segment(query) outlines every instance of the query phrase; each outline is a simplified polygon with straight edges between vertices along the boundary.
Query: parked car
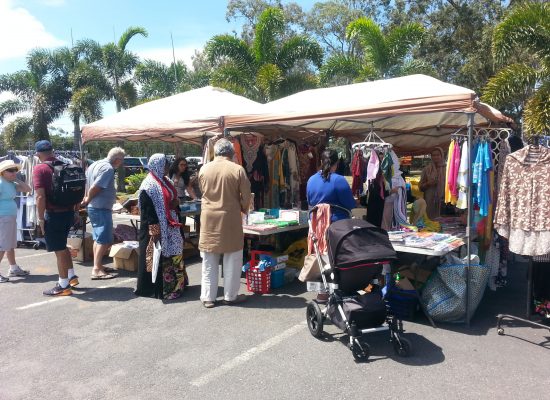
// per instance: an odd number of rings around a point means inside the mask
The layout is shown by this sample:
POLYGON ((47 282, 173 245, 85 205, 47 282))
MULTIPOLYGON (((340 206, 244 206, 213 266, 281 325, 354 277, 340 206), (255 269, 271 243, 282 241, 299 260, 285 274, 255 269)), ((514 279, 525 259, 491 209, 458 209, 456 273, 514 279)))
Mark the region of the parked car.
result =
MULTIPOLYGON (((144 158, 144 157, 125 157, 124 159, 124 163, 125 175, 128 176, 138 173, 144 172, 148 170, 147 166, 143 164, 142 158, 144 158)), ((145 164, 148 160, 145 158, 145 164)))

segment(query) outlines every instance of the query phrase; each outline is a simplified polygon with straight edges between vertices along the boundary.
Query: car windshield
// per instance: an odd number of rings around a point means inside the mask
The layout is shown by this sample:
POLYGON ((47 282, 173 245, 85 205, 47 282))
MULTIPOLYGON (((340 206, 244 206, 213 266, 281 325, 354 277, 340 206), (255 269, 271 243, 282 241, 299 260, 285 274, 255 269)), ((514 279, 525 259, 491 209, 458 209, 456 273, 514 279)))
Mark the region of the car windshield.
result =
POLYGON ((142 166, 142 165, 141 161, 137 158, 133 157, 129 157, 124 159, 124 165, 127 166, 142 166))

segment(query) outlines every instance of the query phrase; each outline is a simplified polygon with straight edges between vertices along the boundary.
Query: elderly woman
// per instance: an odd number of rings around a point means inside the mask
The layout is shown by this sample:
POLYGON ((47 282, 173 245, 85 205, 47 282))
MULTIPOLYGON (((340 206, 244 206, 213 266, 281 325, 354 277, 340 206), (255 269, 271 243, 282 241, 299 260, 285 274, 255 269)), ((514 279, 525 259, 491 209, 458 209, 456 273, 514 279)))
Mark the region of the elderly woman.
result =
MULTIPOLYGON (((17 227, 16 222, 17 210, 17 206, 14 200, 16 196, 16 192, 32 192, 30 186, 16 178, 16 174, 21 169, 20 165, 16 164, 11 160, 5 160, 0 163, 0 262, 3 258, 6 252, 10 267, 8 276, 27 276, 29 272, 21 269, 17 264, 15 260, 15 248, 17 244, 17 227)), ((0 275, 0 283, 8 282, 9 278, 0 275)))
POLYGON ((139 296, 170 300, 180 297, 188 284, 188 280, 182 256, 183 246, 183 239, 180 232, 180 223, 178 219, 179 204, 176 189, 171 181, 165 176, 168 171, 166 157, 162 154, 155 154, 150 157, 148 165, 150 172, 140 186, 139 204, 141 216, 141 222, 139 238, 141 253, 138 268, 138 279, 135 294, 139 296), (153 277, 153 244, 159 241, 162 247, 160 261, 157 273, 153 277))
POLYGON ((420 190, 424 193, 424 199, 426 203, 426 214, 431 220, 439 217, 441 213, 441 209, 444 197, 446 169, 443 150, 437 146, 431 153, 431 163, 423 169, 419 185, 420 190))

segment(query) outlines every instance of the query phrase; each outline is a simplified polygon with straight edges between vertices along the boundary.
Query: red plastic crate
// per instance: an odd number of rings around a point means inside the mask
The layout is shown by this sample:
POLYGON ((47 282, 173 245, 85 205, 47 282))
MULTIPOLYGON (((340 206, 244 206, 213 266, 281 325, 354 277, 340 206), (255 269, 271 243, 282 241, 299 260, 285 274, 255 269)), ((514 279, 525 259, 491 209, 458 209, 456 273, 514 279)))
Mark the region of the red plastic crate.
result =
POLYGON ((260 260, 260 255, 271 255, 271 252, 264 251, 252 250, 251 253, 250 265, 250 269, 246 273, 247 291, 256 293, 265 294, 270 293, 271 281, 271 268, 267 268, 263 271, 260 271, 257 267, 260 260))

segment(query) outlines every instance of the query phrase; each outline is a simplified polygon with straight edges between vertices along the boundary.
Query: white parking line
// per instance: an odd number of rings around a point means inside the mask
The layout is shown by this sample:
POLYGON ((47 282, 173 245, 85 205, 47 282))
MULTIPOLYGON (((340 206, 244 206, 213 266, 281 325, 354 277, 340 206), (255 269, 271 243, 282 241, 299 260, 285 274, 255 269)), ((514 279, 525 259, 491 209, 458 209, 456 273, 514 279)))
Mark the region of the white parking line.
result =
MULTIPOLYGON (((52 298, 52 299, 39 302, 30 304, 16 308, 16 310, 25 310, 37 307, 66 299, 73 297, 78 299, 79 295, 74 296, 67 296, 52 298)), ((97 290, 102 289, 113 287, 121 285, 125 283, 133 282, 137 280, 136 278, 129 278, 129 279, 118 281, 110 285, 106 285, 97 287, 86 291, 84 294, 88 294, 97 290)))
POLYGON ((221 376, 229 371, 259 355, 264 352, 273 347, 305 328, 305 323, 300 323, 282 332, 282 333, 267 340, 257 346, 250 349, 244 352, 215 369, 192 381, 191 380, 191 385, 198 387, 208 384, 211 381, 221 376))
POLYGON ((37 254, 26 255, 24 256, 17 256, 17 260, 21 259, 37 257, 42 257, 48 254, 49 253, 41 252, 37 254))

